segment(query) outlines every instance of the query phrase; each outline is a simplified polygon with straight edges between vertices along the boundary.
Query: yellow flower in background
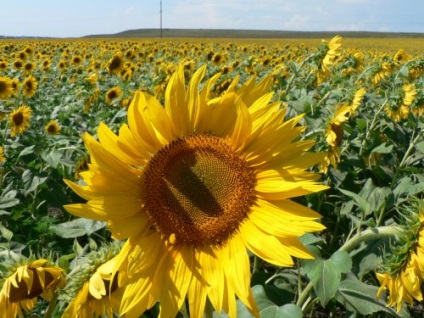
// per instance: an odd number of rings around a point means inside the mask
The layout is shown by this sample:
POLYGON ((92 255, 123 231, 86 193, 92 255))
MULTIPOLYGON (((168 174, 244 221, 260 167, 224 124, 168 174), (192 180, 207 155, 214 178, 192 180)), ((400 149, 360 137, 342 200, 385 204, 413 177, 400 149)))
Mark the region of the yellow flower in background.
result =
POLYGON ((366 94, 366 90, 365 88, 361 88, 357 90, 354 96, 353 100, 351 104, 351 112, 352 114, 355 113, 358 108, 362 103, 365 95, 366 94))
POLYGON ((404 95, 403 100, 403 105, 408 106, 409 106, 413 103, 418 92, 415 88, 415 85, 413 84, 408 84, 403 86, 404 95))
POLYGON ((4 154, 4 150, 2 146, 0 146, 0 162, 2 162, 6 161, 6 158, 4 154))
POLYGON ((30 125, 31 112, 31 108, 25 105, 22 105, 10 113, 9 118, 9 122, 11 126, 11 136, 13 137, 19 134, 22 134, 30 125))
POLYGON ((348 120, 350 115, 351 115, 352 109, 349 105, 344 104, 338 108, 332 119, 331 119, 326 132, 326 138, 327 144, 333 147, 339 146, 341 142, 343 134, 343 123, 348 120))
POLYGON ((120 87, 116 86, 107 91, 105 97, 106 103, 110 105, 116 100, 118 100, 121 96, 122 98, 123 93, 122 89, 120 87))
POLYGON ((4 99, 3 100, 7 99, 11 97, 13 93, 12 80, 8 77, 4 77, 0 76, 0 99, 4 99))
POLYGON ((98 77, 99 77, 97 73, 93 73, 91 74, 87 77, 84 80, 91 84, 92 86, 96 86, 96 85, 98 81, 98 77))
POLYGON ((377 64, 374 68, 372 79, 373 84, 376 85, 382 80, 389 76, 392 72, 393 69, 391 64, 388 62, 384 62, 377 64))
POLYGON ((404 63, 408 61, 408 56, 406 52, 402 49, 399 49, 394 56, 393 59, 396 64, 400 64, 404 63))
POLYGON ((388 103, 385 109, 387 114, 395 121, 399 123, 402 119, 406 119, 410 113, 410 106, 414 101, 418 92, 415 88, 415 84, 407 84, 402 87, 402 101, 401 105, 396 104, 397 100, 396 98, 393 103, 388 103))
POLYGON ((117 52, 117 53, 112 56, 112 57, 108 62, 107 69, 110 75, 111 74, 119 74, 122 69, 124 64, 123 60, 123 56, 122 52, 117 52))
POLYGON ((119 308, 119 303, 122 297, 123 289, 118 287, 117 282, 118 275, 115 275, 112 280, 112 273, 116 264, 116 258, 112 258, 98 267, 95 271, 88 279, 84 281, 82 286, 71 302, 69 304, 61 317, 64 318, 72 318, 77 317, 81 318, 104 317, 113 317, 113 312, 117 312, 119 308))
POLYGON ((67 184, 79 195, 89 201, 84 204, 72 204, 64 207, 71 213, 77 216, 106 221, 115 239, 128 239, 117 257, 115 271, 119 274, 118 283, 126 286, 119 313, 128 317, 137 317, 160 300, 160 317, 174 317, 187 298, 191 317, 202 317, 208 299, 217 312, 227 312, 231 318, 236 316, 236 295, 257 318, 259 313, 250 288, 250 267, 248 250, 275 266, 294 266, 293 257, 312 259, 312 255, 298 239, 304 234, 321 230, 325 227, 318 222, 319 214, 291 200, 296 197, 320 191, 328 188, 317 182, 319 176, 307 170, 322 160, 323 154, 307 153, 315 141, 297 141, 305 127, 298 126, 301 116, 284 121, 285 112, 278 102, 271 104, 273 79, 270 75, 257 84, 253 77, 237 90, 238 76, 221 96, 209 100, 210 92, 219 75, 213 76, 199 88, 207 67, 202 67, 195 72, 186 88, 183 66, 181 64, 171 78, 165 92, 164 108, 155 97, 137 91, 128 110, 128 124, 121 125, 118 137, 104 124, 100 124, 97 132, 99 142, 87 133, 82 137, 90 153, 91 163, 88 170, 81 173, 85 186, 66 180, 67 184))
POLYGON ((421 301, 423 300, 421 285, 423 281, 424 273, 424 202, 418 199, 413 200, 407 217, 408 223, 403 229, 402 237, 400 243, 393 248, 390 255, 385 261, 385 271, 375 274, 381 286, 377 293, 377 298, 380 298, 384 290, 388 291, 387 305, 391 307, 395 307, 398 312, 400 311, 404 302, 412 305, 414 300, 421 301))
POLYGON ((46 124, 45 129, 46 133, 50 135, 55 135, 59 133, 61 129, 61 128, 57 121, 55 120, 51 120, 46 124))
POLYGON ((24 79, 24 80, 22 83, 22 93, 27 97, 32 97, 35 95, 38 85, 38 83, 35 77, 31 75, 24 79))
POLYGON ((23 312, 27 312, 33 309, 37 302, 37 297, 40 297, 49 302, 55 293, 66 285, 66 278, 64 270, 54 265, 49 265, 48 259, 39 259, 34 261, 29 261, 27 264, 18 266, 12 273, 2 277, 0 284, 0 312, 3 317, 11 317, 24 316, 23 312))

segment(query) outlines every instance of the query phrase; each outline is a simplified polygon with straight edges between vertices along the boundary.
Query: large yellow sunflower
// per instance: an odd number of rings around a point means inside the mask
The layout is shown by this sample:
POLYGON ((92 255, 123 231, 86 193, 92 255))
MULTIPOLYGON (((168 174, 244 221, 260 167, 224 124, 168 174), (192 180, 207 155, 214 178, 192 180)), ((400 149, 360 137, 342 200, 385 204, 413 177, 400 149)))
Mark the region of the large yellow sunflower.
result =
POLYGON ((63 288, 66 283, 66 279, 64 270, 54 265, 50 265, 48 260, 44 259, 38 259, 19 266, 11 273, 5 276, 0 283, 0 309, 1 317, 24 317, 22 310, 29 311, 34 307, 37 302, 37 297, 41 297, 49 302, 57 290, 63 288))
POLYGON ((202 67, 194 73, 186 89, 183 66, 181 64, 167 85, 164 108, 155 97, 137 91, 128 110, 128 124, 121 125, 118 137, 104 123, 98 127, 99 142, 87 133, 83 138, 92 158, 89 170, 81 173, 86 185, 65 181, 76 193, 89 201, 84 204, 72 204, 65 207, 71 214, 106 221, 115 239, 128 239, 117 257, 116 270, 119 274, 119 286, 126 285, 119 313, 128 317, 137 317, 160 300, 160 317, 174 317, 187 297, 191 317, 202 317, 207 298, 218 313, 225 310, 231 318, 236 316, 236 295, 255 317, 259 315, 250 287, 250 267, 248 250, 275 266, 294 266, 292 257, 314 258, 298 239, 302 234, 325 229, 317 220, 321 215, 289 199, 327 189, 317 181, 319 176, 306 170, 322 159, 322 154, 306 153, 315 142, 306 140, 297 141, 304 128, 297 125, 303 116, 284 121, 285 113, 278 102, 270 103, 273 95, 270 91, 273 79, 270 75, 257 84, 253 77, 238 89, 238 76, 221 96, 210 99, 209 94, 219 75, 215 75, 199 87, 207 68, 202 67))
POLYGON ((11 112, 9 116, 9 121, 11 125, 11 136, 13 137, 19 134, 22 134, 30 125, 31 112, 31 108, 30 107, 25 105, 21 105, 16 109, 11 112))

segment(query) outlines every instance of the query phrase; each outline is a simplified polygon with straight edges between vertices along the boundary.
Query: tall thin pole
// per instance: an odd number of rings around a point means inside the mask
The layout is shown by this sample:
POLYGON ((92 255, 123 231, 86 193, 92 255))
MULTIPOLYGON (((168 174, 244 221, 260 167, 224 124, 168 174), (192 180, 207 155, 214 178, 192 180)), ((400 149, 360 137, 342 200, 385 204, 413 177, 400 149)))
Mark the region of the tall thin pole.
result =
POLYGON ((160 0, 160 38, 162 38, 162 0, 160 0))

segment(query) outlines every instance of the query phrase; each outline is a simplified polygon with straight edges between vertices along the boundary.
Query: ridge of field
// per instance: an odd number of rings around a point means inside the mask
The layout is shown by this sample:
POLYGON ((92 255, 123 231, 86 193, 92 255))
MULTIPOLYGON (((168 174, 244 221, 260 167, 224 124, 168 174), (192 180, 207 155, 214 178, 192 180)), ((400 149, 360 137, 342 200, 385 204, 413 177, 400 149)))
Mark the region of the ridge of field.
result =
POLYGON ((110 37, 139 38, 137 37, 156 38, 160 37, 169 38, 255 38, 324 38, 333 37, 339 35, 345 38, 424 38, 424 33, 387 32, 348 31, 292 31, 270 30, 249 30, 227 29, 173 29, 165 28, 161 30, 152 28, 154 29, 138 29, 128 30, 112 34, 87 35, 86 37, 110 37))
POLYGON ((339 34, 344 38, 343 44, 344 48, 363 50, 368 50, 392 54, 396 52, 400 49, 405 49, 409 54, 421 55, 424 42, 424 33, 410 33, 351 31, 330 32, 322 31, 313 32, 293 31, 248 30, 220 29, 162 29, 162 37, 159 29, 134 29, 112 34, 87 35, 82 39, 92 39, 96 38, 103 39, 150 39, 154 41, 180 41, 182 40, 191 42, 206 41, 240 43, 260 43, 266 45, 282 44, 287 45, 304 45, 310 47, 315 47, 320 44, 323 39, 328 40, 339 34))

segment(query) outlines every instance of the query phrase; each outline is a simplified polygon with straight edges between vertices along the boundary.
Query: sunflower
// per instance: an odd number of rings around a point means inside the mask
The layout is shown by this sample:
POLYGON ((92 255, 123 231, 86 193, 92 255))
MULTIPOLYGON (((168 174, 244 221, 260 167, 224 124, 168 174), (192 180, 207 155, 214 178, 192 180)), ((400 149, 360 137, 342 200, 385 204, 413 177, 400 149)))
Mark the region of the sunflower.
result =
POLYGON ((23 66, 23 61, 19 59, 17 61, 16 59, 13 63, 13 67, 16 69, 21 69, 23 66))
POLYGON ((107 104, 112 105, 113 102, 121 97, 123 93, 122 89, 119 87, 117 86, 112 88, 106 92, 105 99, 107 104))
POLYGON ((45 129, 46 133, 50 135, 55 135, 59 133, 61 129, 60 125, 58 124, 56 120, 51 120, 46 124, 45 129))
POLYGON ((344 104, 338 108, 332 119, 331 119, 326 132, 326 141, 331 147, 335 147, 340 145, 342 139, 343 133, 343 123, 346 122, 351 114, 352 110, 351 106, 344 104))
POLYGON ((2 146, 0 146, 0 163, 6 161, 6 158, 4 154, 4 150, 2 146))
POLYGON ((8 66, 8 62, 4 60, 0 60, 0 70, 5 71, 6 71, 8 66))
POLYGON ((112 273, 116 263, 116 258, 112 258, 119 250, 117 244, 92 252, 85 258, 90 260, 75 270, 75 274, 69 276, 69 281, 66 291, 67 295, 71 300, 63 313, 62 318, 70 318, 77 317, 81 318, 104 317, 113 317, 113 313, 119 309, 119 302, 122 297, 123 291, 117 284, 118 275, 115 275, 112 280, 112 273))
POLYGON ((414 299, 421 302, 423 298, 421 287, 424 275, 424 201, 414 198, 407 209, 406 223, 402 228, 400 241, 393 248, 390 255, 386 257, 384 264, 384 271, 375 274, 381 286, 377 293, 377 298, 380 298, 383 291, 388 289, 389 295, 387 301, 388 306, 395 307, 398 312, 401 310, 403 302, 413 305, 414 299))
POLYGON ((91 73, 89 76, 84 79, 84 80, 90 84, 90 85, 95 86, 97 85, 99 76, 98 75, 97 73, 91 73))
POLYGON ((0 312, 3 317, 11 317, 24 316, 22 310, 27 311, 32 310, 37 302, 37 297, 40 297, 49 302, 56 292, 64 287, 66 283, 66 279, 64 270, 54 265, 50 265, 48 259, 37 259, 39 260, 29 261, 19 266, 14 270, 4 276, 2 274, 3 279, 0 283, 0 312))
POLYGON ((26 62, 24 65, 23 69, 24 69, 25 74, 29 74, 34 71, 36 66, 35 63, 31 62, 26 62))
POLYGON ((13 137, 19 134, 22 134, 30 125, 29 121, 31 116, 31 108, 25 105, 22 105, 10 113, 9 117, 9 121, 11 125, 11 136, 13 137))
POLYGON ((24 79, 24 80, 22 83, 22 93, 27 97, 33 97, 35 94, 37 89, 38 83, 35 77, 31 75, 24 79))
POLYGON ((112 57, 108 62, 107 69, 110 74, 119 74, 121 70, 123 67, 123 56, 122 52, 117 52, 117 53, 112 56, 112 57))
POLYGON ((7 99, 11 97, 13 93, 12 80, 8 77, 1 77, 0 75, 0 99, 7 99))
POLYGON ((119 273, 118 285, 126 287, 120 306, 120 314, 131 318, 140 315, 160 300, 160 317, 175 317, 187 296, 191 317, 202 317, 207 298, 217 312, 225 311, 233 318, 236 314, 236 295, 255 317, 260 316, 250 288, 250 265, 247 250, 276 266, 294 266, 293 257, 310 259, 314 257, 299 240, 304 233, 325 229, 317 220, 321 215, 289 199, 327 189, 317 181, 318 175, 305 170, 322 160, 322 154, 304 153, 314 145, 313 140, 296 141, 305 128, 298 126, 301 116, 284 121, 285 112, 278 102, 271 103, 273 76, 267 76, 257 84, 253 77, 237 90, 238 76, 225 93, 217 98, 209 99, 211 88, 219 75, 212 76, 199 92, 200 83, 206 72, 205 65, 194 73, 186 90, 183 65, 180 64, 170 80, 165 93, 165 107, 155 97, 137 91, 128 110, 128 124, 122 125, 117 137, 103 122, 98 129, 99 142, 86 132, 83 138, 91 158, 89 170, 81 173, 86 185, 65 181, 79 195, 89 201, 84 204, 72 204, 64 207, 71 213, 77 216, 107 221, 114 239, 128 239, 118 255, 115 271, 119 273))

